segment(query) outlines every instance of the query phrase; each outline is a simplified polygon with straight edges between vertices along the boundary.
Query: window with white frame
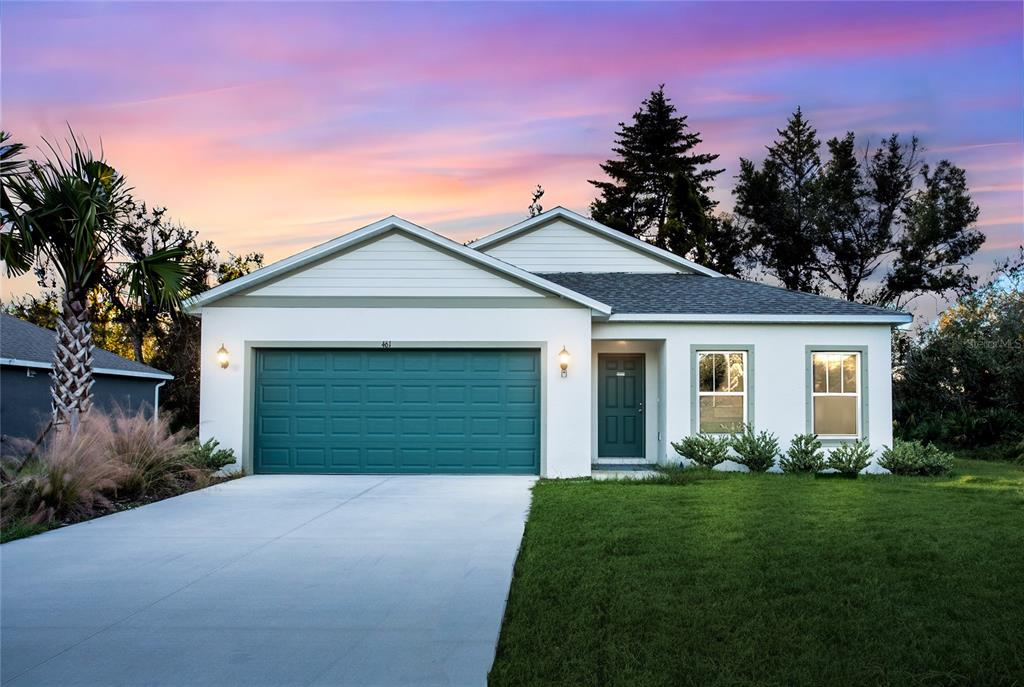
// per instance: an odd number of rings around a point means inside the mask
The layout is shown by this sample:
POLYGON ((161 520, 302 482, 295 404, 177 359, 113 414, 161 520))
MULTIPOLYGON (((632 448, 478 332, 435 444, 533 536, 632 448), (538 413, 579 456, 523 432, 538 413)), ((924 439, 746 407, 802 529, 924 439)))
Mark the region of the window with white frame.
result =
POLYGON ((859 352, 838 352, 818 351, 812 353, 812 378, 813 432, 821 437, 846 438, 856 438, 860 436, 861 416, 861 386, 860 373, 861 357, 859 352))
POLYGON ((703 433, 729 433, 739 431, 747 421, 747 351, 699 351, 698 356, 698 430, 703 433))

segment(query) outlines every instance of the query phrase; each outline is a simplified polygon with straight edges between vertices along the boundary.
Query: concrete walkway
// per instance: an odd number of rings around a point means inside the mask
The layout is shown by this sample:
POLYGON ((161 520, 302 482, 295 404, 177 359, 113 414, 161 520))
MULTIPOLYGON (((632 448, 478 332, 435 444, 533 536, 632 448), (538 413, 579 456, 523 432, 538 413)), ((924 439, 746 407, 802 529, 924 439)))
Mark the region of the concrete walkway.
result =
POLYGON ((255 476, 0 546, 2 684, 58 686, 271 685, 484 685, 492 659, 528 504, 532 478, 452 476, 255 476))

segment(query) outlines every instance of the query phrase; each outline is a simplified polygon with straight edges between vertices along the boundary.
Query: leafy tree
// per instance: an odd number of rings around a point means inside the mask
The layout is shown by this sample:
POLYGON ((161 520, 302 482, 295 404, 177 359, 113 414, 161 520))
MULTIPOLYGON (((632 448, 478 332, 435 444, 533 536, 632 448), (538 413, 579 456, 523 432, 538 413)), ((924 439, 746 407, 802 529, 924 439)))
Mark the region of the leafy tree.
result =
POLYGON ((685 116, 680 116, 661 86, 645 99, 629 124, 620 121, 613 150, 616 156, 599 165, 611 181, 590 181, 601 193, 591 204, 591 214, 594 219, 629 235, 649 241, 662 248, 683 247, 693 242, 685 239, 670 239, 670 234, 700 230, 700 225, 716 206, 709 196, 712 180, 724 170, 703 168, 717 159, 718 155, 694 152, 702 140, 699 133, 690 131, 685 116))
POLYGON ((760 166, 743 158, 736 188, 736 216, 749 223, 752 248, 761 266, 788 288, 813 292, 830 291, 852 301, 866 301, 898 308, 922 293, 969 293, 976 285, 965 264, 980 247, 985 237, 972 227, 979 211, 969 195, 964 170, 943 159, 932 169, 921 161, 921 146, 916 136, 904 143, 896 133, 888 137, 872 152, 866 146, 861 157, 857 153, 854 133, 826 141, 828 159, 821 161, 817 133, 798 108, 760 166))
POLYGON ((821 287, 815 249, 817 204, 819 199, 820 143, 816 131, 798 108, 787 120, 786 127, 777 131, 778 137, 768 148, 768 156, 760 167, 750 160, 741 158, 738 180, 733 192, 736 197, 734 213, 749 223, 752 244, 761 265, 787 288, 817 293, 821 287))
POLYGON ((60 315, 60 310, 58 294, 52 290, 38 296, 31 294, 13 298, 3 305, 3 310, 8 314, 36 325, 48 329, 55 329, 60 315))
MULTIPOLYGON (((152 359, 152 365, 175 376, 162 390, 162 407, 172 415, 174 428, 198 426, 199 419, 201 340, 201 324, 196 318, 176 310, 170 316, 169 321, 158 331, 156 352, 152 359)), ((186 273, 182 281, 184 298, 195 296, 209 289, 212 280, 221 285, 245 275, 263 266, 263 254, 254 252, 242 255, 228 254, 224 260, 212 241, 199 242, 193 241, 187 245, 186 273)))
POLYGON ((216 271, 218 284, 223 284, 246 275, 263 267, 264 255, 260 252, 250 252, 245 254, 237 255, 229 252, 227 259, 217 265, 216 271))
POLYGON ((173 255, 154 255, 141 260, 131 257, 121 225, 130 207, 130 193, 124 178, 101 157, 97 157, 72 134, 65 151, 48 143, 50 154, 43 162, 29 161, 25 169, 4 179, 5 188, 3 230, 0 234, 0 246, 9 276, 23 274, 34 267, 52 270, 62 288, 61 316, 58 322, 52 374, 52 391, 55 421, 77 430, 81 414, 90 409, 93 378, 93 344, 88 304, 89 295, 109 272, 118 272, 135 288, 147 288, 154 297, 166 302, 176 299, 181 270, 179 260, 173 255))
POLYGON ((965 171, 946 160, 941 160, 933 170, 927 165, 922 166, 923 187, 903 205, 902 232, 895 240, 896 257, 876 298, 876 302, 900 306, 922 293, 967 293, 977 285, 977 278, 968 273, 966 263, 980 248, 984 241, 984 234, 970 227, 978 220, 979 210, 968 191, 965 171))
POLYGON ((166 221, 166 208, 158 207, 148 209, 146 203, 133 203, 120 227, 122 250, 131 263, 142 265, 149 264, 152 269, 112 270, 104 272, 99 285, 105 307, 109 309, 110 319, 120 325, 131 342, 133 357, 140 363, 146 363, 144 347, 147 338, 153 335, 162 317, 177 307, 177 299, 162 298, 161 285, 170 278, 180 280, 183 271, 180 265, 186 255, 186 246, 194 241, 197 233, 166 221))
POLYGON ((826 143, 830 157, 822 169, 818 184, 819 198, 815 215, 817 233, 818 259, 817 272, 822 281, 850 301, 864 300, 866 283, 892 252, 895 227, 899 209, 909 198, 919 166, 918 156, 919 142, 913 137, 908 145, 902 145, 897 135, 891 135, 868 159, 866 151, 864 162, 857 158, 854 133, 849 132, 842 139, 832 138, 826 143))
POLYGON ((925 330, 915 339, 907 336, 896 349, 894 384, 894 415, 897 433, 903 438, 936 442, 963 447, 998 445, 1012 446, 1024 438, 1024 371, 1020 359, 1024 337, 1024 248, 1020 248, 1016 261, 1002 265, 997 271, 999 278, 961 299, 941 314, 934 326, 925 330))
POLYGON ((529 217, 534 217, 541 214, 543 212, 543 208, 540 202, 545 192, 542 186, 538 184, 533 192, 531 196, 531 202, 528 208, 529 217))

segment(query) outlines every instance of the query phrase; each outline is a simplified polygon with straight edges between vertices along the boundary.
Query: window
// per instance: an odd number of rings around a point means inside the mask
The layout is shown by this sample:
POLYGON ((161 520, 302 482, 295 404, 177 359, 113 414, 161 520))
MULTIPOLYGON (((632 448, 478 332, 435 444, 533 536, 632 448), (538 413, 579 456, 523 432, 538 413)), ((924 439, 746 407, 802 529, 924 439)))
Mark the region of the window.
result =
POLYGON ((854 438, 859 437, 861 424, 860 411, 861 382, 860 377, 861 354, 857 352, 813 352, 811 361, 812 375, 813 432, 823 437, 854 438))
POLYGON ((729 433, 739 431, 747 421, 747 351, 704 351, 698 353, 698 430, 703 433, 729 433))

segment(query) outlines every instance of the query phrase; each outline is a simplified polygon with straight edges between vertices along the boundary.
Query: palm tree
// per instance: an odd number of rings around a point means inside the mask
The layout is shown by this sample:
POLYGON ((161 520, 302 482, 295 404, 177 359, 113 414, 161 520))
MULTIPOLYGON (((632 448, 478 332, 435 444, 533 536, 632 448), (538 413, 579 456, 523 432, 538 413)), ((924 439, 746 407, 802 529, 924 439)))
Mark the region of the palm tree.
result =
POLYGON ((4 198, 3 230, 0 234, 0 250, 9 276, 21 275, 34 268, 41 275, 51 271, 63 288, 61 316, 58 320, 52 372, 52 393, 55 424, 77 429, 80 416, 90 408, 93 381, 93 346, 87 296, 112 272, 122 274, 133 289, 147 289, 164 302, 176 302, 182 273, 181 254, 171 251, 129 260, 124 258, 122 221, 133 203, 125 179, 100 156, 96 157, 72 132, 65 151, 47 142, 49 153, 42 162, 28 161, 26 166, 3 179, 10 196, 4 198))

